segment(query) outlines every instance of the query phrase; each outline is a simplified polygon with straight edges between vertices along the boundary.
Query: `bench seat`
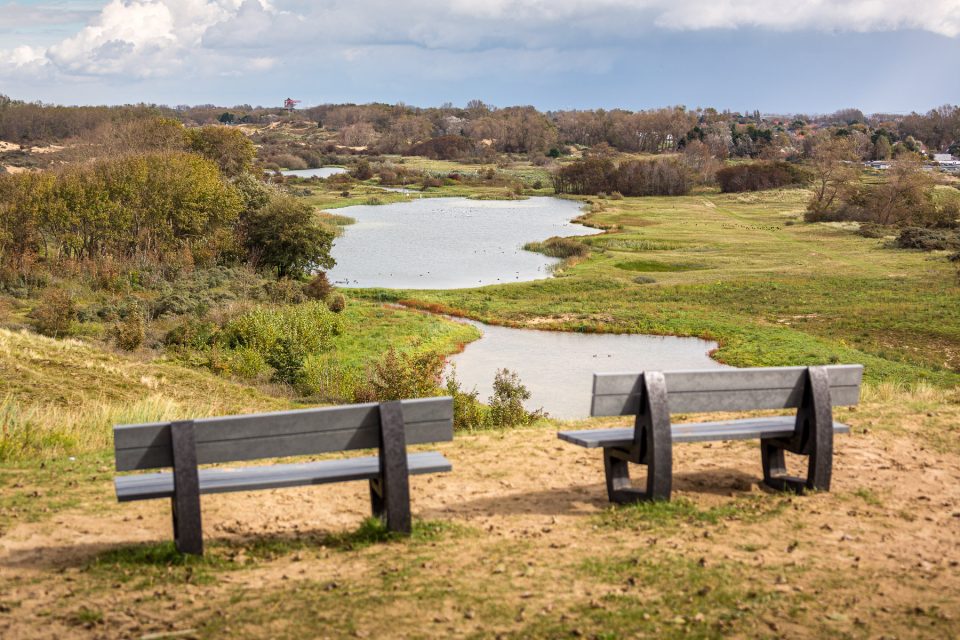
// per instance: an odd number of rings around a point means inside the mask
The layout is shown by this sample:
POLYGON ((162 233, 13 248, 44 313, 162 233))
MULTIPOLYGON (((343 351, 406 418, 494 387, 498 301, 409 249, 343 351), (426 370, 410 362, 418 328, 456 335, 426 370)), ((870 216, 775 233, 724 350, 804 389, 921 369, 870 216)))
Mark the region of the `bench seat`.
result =
MULTIPOLYGON (((199 470, 199 494, 206 494, 273 489, 357 480, 370 480, 380 477, 380 462, 377 456, 330 460, 315 462, 227 468, 208 468, 199 470)), ((114 479, 118 501, 122 502, 174 497, 174 481, 172 472, 161 472, 121 476, 114 479)), ((439 451, 407 454, 409 474, 423 474, 452 471, 452 465, 439 451)))
MULTIPOLYGON (((794 433, 796 422, 795 416, 778 416, 772 417, 741 419, 712 422, 670 424, 672 441, 685 443, 724 440, 741 440, 789 437, 794 433)), ((558 433, 559 439, 585 448, 630 447, 633 443, 635 431, 634 427, 566 431, 558 433)), ((834 421, 833 425, 834 433, 848 433, 850 429, 847 425, 834 421)))

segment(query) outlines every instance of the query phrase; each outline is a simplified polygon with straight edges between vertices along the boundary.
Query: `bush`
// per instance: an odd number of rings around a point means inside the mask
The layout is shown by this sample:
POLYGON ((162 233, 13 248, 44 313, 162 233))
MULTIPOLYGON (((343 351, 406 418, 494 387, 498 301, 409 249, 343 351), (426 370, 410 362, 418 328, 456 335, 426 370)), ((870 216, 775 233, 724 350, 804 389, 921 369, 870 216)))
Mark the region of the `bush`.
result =
POLYGON ((762 190, 780 188, 786 186, 803 184, 808 181, 807 177, 800 168, 785 162, 752 162, 725 167, 717 172, 716 177, 722 192, 727 193, 762 190))
POLYGON ((531 398, 530 393, 520 380, 517 374, 506 369, 501 369, 496 372, 493 385, 494 393, 489 399, 490 413, 490 425, 496 428, 504 428, 528 425, 546 415, 541 409, 531 412, 526 410, 523 403, 531 398))
POLYGON ((267 299, 272 302, 280 304, 294 304, 302 302, 306 299, 302 284, 298 281, 288 277, 284 277, 277 280, 269 280, 264 285, 264 289, 267 299))
POLYGON ((254 349, 245 347, 236 349, 228 350, 217 348, 211 349, 208 356, 208 365, 210 369, 221 375, 234 376, 245 379, 255 379, 272 370, 261 353, 254 349))
POLYGON ((868 238, 882 238, 893 234, 893 229, 886 226, 867 222, 869 223, 862 223, 857 231, 858 235, 868 238))
POLYGON ((333 291, 333 287, 330 282, 325 272, 318 272, 303 288, 303 292, 306 297, 313 300, 326 300, 333 291))
POLYGON ((446 379, 445 390, 453 398, 454 410, 454 430, 472 431, 497 428, 508 428, 527 425, 547 416, 542 410, 527 411, 522 403, 530 399, 530 393, 520 380, 517 374, 506 369, 496 371, 493 387, 494 391, 486 406, 479 401, 476 389, 465 392, 456 377, 454 369, 446 379))
POLYGON ((571 238, 551 237, 545 241, 528 243, 523 246, 524 250, 536 252, 552 257, 564 259, 575 257, 584 257, 589 254, 589 247, 577 239, 571 238))
POLYGON ((412 146, 404 155, 421 156, 437 160, 454 160, 470 156, 475 150, 475 144, 471 139, 456 135, 446 135, 423 141, 412 146))
POLYGON ((930 251, 954 249, 960 248, 960 234, 952 231, 936 229, 930 229, 919 227, 907 227, 902 230, 894 242, 896 247, 904 249, 914 249, 924 251, 930 251))
POLYGON ((350 175, 357 180, 364 181, 373 177, 373 172, 369 162, 365 159, 361 159, 354 168, 350 171, 350 175))
POLYGON ((46 290, 37 306, 30 314, 36 330, 43 335, 54 337, 60 337, 69 333, 70 325, 76 315, 76 307, 73 297, 68 291, 57 288, 46 290))
POLYGON ((334 313, 340 314, 344 310, 346 305, 346 301, 345 297, 341 294, 338 293, 329 299, 327 303, 330 310, 334 313))
POLYGON ((139 304, 134 304, 123 318, 113 326, 113 337, 118 347, 123 350, 128 351, 133 351, 142 346, 146 338, 146 318, 139 304))
POLYGON ((213 322, 199 320, 192 318, 187 318, 176 325, 166 333, 162 341, 165 346, 177 349, 202 350, 212 345, 219 329, 213 322))
POLYGON ((381 402, 409 398, 438 396, 444 364, 444 356, 433 352, 400 352, 392 348, 368 371, 366 388, 359 394, 362 400, 376 401, 381 402))
POLYGON ((331 349, 333 338, 341 332, 340 320, 320 301, 312 301, 297 305, 272 309, 259 307, 228 322, 221 332, 219 342, 224 346, 231 349, 247 348, 257 352, 274 371, 274 380, 292 385, 296 382, 307 356, 331 349))
POLYGON ((454 416, 453 421, 455 431, 475 431, 489 428, 489 408, 478 400, 478 391, 474 388, 471 392, 464 391, 456 377, 455 369, 448 375, 445 386, 445 390, 453 399, 454 416))

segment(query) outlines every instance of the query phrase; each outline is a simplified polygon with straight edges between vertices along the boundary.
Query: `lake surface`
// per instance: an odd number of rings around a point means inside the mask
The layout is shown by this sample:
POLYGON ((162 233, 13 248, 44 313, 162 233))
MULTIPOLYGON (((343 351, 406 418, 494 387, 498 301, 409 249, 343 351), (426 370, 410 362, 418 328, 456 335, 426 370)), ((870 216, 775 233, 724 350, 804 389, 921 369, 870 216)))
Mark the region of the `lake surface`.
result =
POLYGON ((287 170, 281 171, 282 175, 294 177, 307 178, 315 177, 326 178, 338 174, 346 173, 348 170, 342 167, 320 167, 318 168, 295 170, 287 170))
POLYGON ((365 205, 342 208, 336 211, 358 221, 344 228, 344 234, 336 239, 332 253, 338 264, 329 273, 331 280, 340 286, 418 289, 453 289, 548 278, 552 268, 559 260, 521 249, 526 242, 544 240, 553 236, 594 235, 598 230, 569 222, 581 213, 581 203, 555 198, 537 197, 524 200, 506 201, 459 198, 415 198, 405 202, 383 205, 365 205))
POLYGON ((483 331, 483 337, 467 345, 463 352, 449 359, 456 368, 456 376, 466 391, 476 387, 480 400, 485 402, 492 393, 492 383, 497 369, 506 368, 517 373, 533 396, 526 404, 528 409, 544 408, 552 417, 564 419, 589 417, 593 373, 653 370, 709 369, 726 367, 708 357, 708 352, 716 348, 717 343, 694 338, 629 334, 593 334, 508 328, 467 321, 483 331))

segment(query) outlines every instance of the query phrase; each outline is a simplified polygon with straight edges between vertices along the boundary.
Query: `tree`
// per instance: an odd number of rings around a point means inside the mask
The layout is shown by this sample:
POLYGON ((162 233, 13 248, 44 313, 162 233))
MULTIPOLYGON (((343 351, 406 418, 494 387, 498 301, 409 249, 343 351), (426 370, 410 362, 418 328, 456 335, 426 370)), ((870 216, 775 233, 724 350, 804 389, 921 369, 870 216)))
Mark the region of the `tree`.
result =
POLYGON ((232 177, 237 176, 248 171, 252 165, 256 151, 254 145, 243 133, 240 129, 221 126, 206 126, 187 130, 189 145, 192 150, 217 163, 224 176, 232 177))
POLYGON ((330 253, 335 235, 320 225, 315 218, 313 208, 307 204, 290 196, 279 196, 272 199, 264 206, 247 214, 243 227, 247 249, 260 265, 275 269, 278 277, 302 277, 314 270, 331 268, 336 264, 330 253))
POLYGON ((849 138, 828 135, 817 140, 813 147, 809 163, 812 175, 812 189, 814 194, 808 205, 808 210, 815 214, 821 214, 840 202, 843 196, 857 180, 859 174, 855 163, 858 159, 849 138))
POLYGON ((236 119, 235 115, 229 112, 223 112, 218 119, 219 122, 223 124, 233 124, 236 119))
POLYGON ((884 135, 879 135, 874 142, 873 159, 876 160, 886 160, 890 158, 892 154, 892 146, 888 137, 884 135))

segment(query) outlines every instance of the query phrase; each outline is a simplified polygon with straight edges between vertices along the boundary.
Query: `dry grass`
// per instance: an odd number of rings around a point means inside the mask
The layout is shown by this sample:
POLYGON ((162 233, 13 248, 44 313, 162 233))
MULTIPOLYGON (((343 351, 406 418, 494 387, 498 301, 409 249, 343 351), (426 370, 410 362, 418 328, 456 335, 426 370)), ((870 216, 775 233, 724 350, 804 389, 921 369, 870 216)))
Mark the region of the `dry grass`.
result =
POLYGON ((291 403, 203 372, 163 363, 144 363, 133 358, 100 350, 76 340, 56 340, 28 333, 0 330, 0 460, 43 459, 102 450, 110 446, 110 426, 119 423, 147 422, 189 416, 193 417, 290 407, 291 403))

